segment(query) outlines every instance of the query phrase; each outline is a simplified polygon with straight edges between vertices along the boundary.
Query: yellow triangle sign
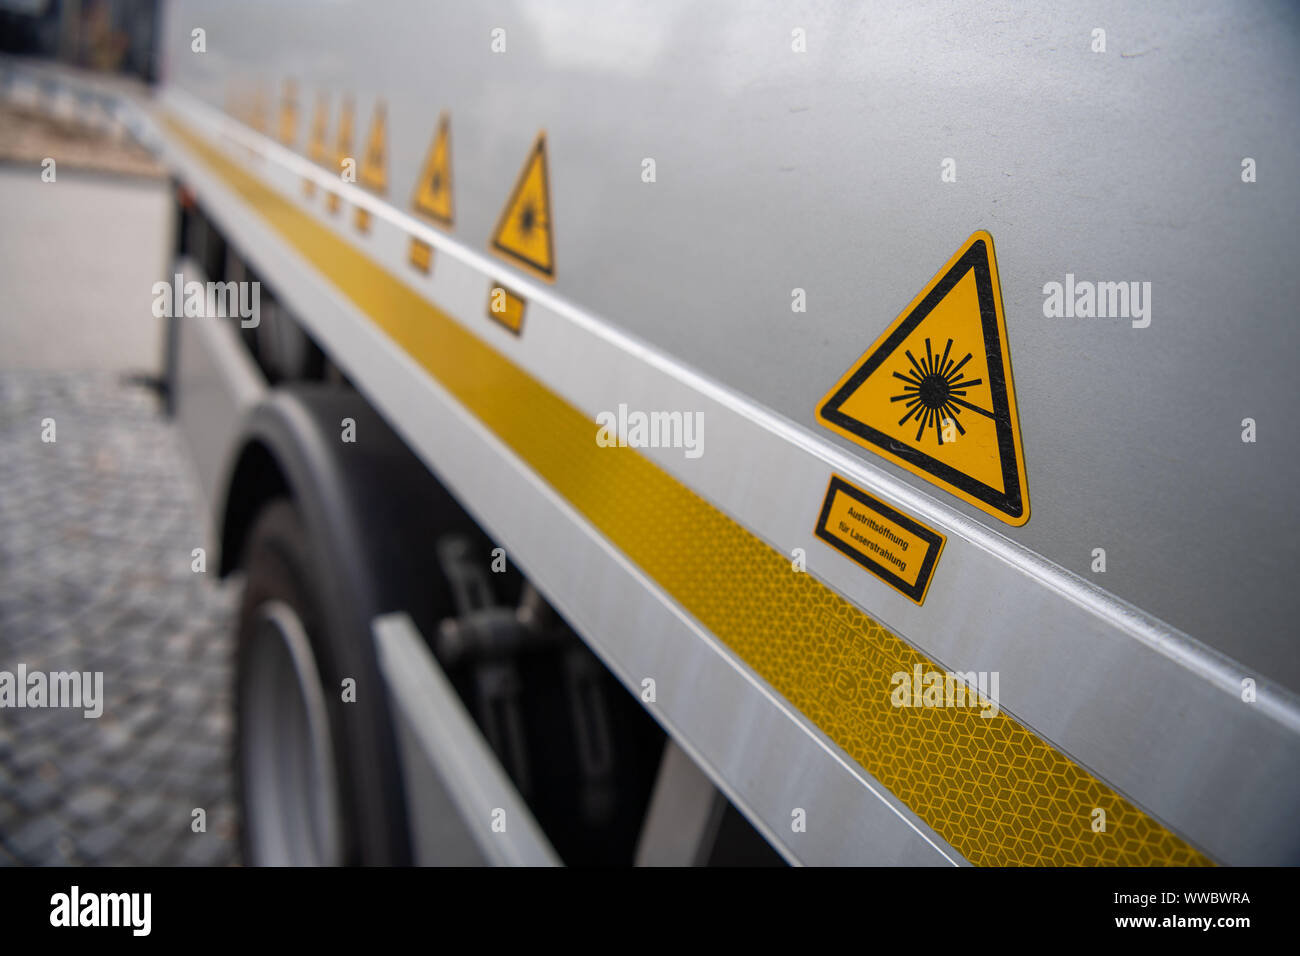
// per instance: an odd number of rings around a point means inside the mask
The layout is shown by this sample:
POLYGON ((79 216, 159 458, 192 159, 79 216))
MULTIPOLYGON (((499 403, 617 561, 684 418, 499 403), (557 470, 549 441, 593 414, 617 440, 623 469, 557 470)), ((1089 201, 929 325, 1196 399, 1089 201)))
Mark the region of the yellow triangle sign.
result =
MULTIPOLYGON (((342 103, 336 141, 333 173, 337 176, 341 173, 344 163, 351 158, 353 137, 354 105, 351 99, 345 97, 342 103)), ((338 213, 341 204, 339 193, 329 192, 327 196, 327 210, 332 213, 338 213)))
POLYGON ((269 111, 266 89, 260 83, 254 91, 252 103, 252 126, 259 132, 266 134, 268 130, 268 117, 269 111))
POLYGON ((418 181, 416 193, 413 203, 414 209, 446 227, 451 227, 454 219, 449 118, 445 112, 439 119, 438 129, 418 181))
POLYGON ((940 272, 818 404, 818 422, 1009 524, 1020 527, 1030 518, 1027 484, 998 273, 990 234, 981 230, 973 234, 940 272))
POLYGON ((367 140, 367 144, 358 175, 361 184, 376 193, 385 193, 387 185, 386 143, 386 111, 383 102, 378 102, 376 106, 367 140))
POLYGON ((336 139, 335 160, 334 174, 338 175, 345 160, 351 158, 352 150, 354 114, 354 105, 351 99, 344 98, 341 108, 339 126, 336 139))
MULTIPOLYGON (((318 94, 310 129, 308 145, 308 158, 317 165, 325 166, 327 152, 326 141, 328 118, 328 105, 324 94, 318 94)), ((313 197, 316 192, 316 181, 310 177, 303 177, 303 192, 306 197, 313 197)))
POLYGON ((540 133, 497 225, 491 243, 493 249, 550 281, 554 280, 554 264, 552 238, 552 224, 545 133, 540 133))
POLYGON ((296 85, 292 79, 286 79, 284 86, 279 123, 279 139, 286 146, 292 148, 296 141, 298 133, 298 105, 296 85))
POLYGON ((327 150, 328 102, 324 94, 320 94, 317 99, 312 122, 308 153, 309 158, 318 165, 325 166, 327 162, 327 150))

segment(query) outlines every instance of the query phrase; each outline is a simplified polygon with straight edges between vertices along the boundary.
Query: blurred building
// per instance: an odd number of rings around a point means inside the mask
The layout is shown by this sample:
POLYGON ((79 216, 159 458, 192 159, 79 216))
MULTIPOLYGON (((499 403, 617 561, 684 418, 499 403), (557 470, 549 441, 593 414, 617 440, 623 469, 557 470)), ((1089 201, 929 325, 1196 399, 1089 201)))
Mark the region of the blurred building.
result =
POLYGON ((159 15, 159 0, 0 0, 0 52, 55 59, 89 69, 132 74, 152 83, 157 77, 157 66, 153 55, 154 41, 159 15))

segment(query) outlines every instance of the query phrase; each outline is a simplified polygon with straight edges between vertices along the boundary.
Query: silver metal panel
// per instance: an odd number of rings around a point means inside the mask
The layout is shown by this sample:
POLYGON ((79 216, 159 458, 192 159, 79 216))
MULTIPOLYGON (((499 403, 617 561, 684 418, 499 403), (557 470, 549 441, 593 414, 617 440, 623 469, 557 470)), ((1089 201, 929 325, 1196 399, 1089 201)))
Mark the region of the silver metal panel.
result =
MULTIPOLYGON (((361 192, 335 183, 347 198, 376 212, 371 237, 358 239, 346 219, 314 210, 319 219, 398 275, 404 275, 405 236, 412 231, 438 246, 440 258, 429 297, 589 413, 620 400, 645 398, 647 407, 706 408, 712 451, 694 462, 671 450, 648 454, 778 548, 807 547, 811 569, 946 666, 957 669, 998 670, 1005 676, 1000 703, 1072 756, 1224 860, 1236 862, 1294 860, 1296 835, 1278 831, 1300 794, 1295 701, 1264 684, 1255 705, 1239 702, 1240 669, 1196 643, 914 493, 907 486, 868 469, 747 402, 635 343, 526 279, 513 282, 530 300, 530 333, 520 340, 480 318, 495 264, 361 192), (951 536, 930 597, 919 609, 813 540, 810 531, 830 467, 944 528, 951 536), (1188 786, 1188 767, 1201 768, 1196 786, 1188 786), (935 597, 935 589, 947 582, 947 598, 935 597)), ((453 446, 432 444, 416 391, 404 402, 385 404, 393 373, 369 362, 361 345, 376 335, 328 307, 338 296, 326 285, 324 299, 292 302, 426 460, 445 474, 453 446)), ((327 176, 286 151, 174 94, 170 104, 217 135, 232 138, 231 156, 261 152, 254 168, 287 195, 297 195, 301 175, 327 176)), ((580 603, 592 600, 582 579, 549 567, 537 572, 541 585, 580 603)), ((252 218, 250 247, 293 275, 303 273, 252 218)), ((485 504, 482 481, 462 487, 450 482, 490 530, 500 518, 485 504)), ((247 218, 228 200, 213 205, 241 237, 247 218)), ((497 534, 521 557, 518 520, 497 534)), ((519 516, 530 525, 546 524, 546 515, 519 516)), ((201 188, 209 183, 200 168, 194 178, 201 188)), ((381 335, 381 354, 396 351, 381 335)), ((594 643, 600 633, 578 627, 594 643)))
POLYGON ((418 866, 486 866, 490 862, 480 849, 441 776, 430 761, 421 744, 418 731, 404 715, 399 715, 396 724, 408 816, 408 828, 413 862, 418 866))
MULTIPOLYGON (((240 341, 235 323, 226 319, 183 317, 175 320, 177 337, 176 420, 187 438, 212 523, 221 520, 217 510, 223 506, 225 489, 246 412, 262 398, 267 383, 240 341)), ((208 276, 191 258, 178 259, 172 273, 181 273, 186 281, 208 282, 208 276)), ((211 540, 220 541, 219 532, 211 540)))
MULTIPOLYGON (((460 813, 466 831, 487 861, 495 865, 552 866, 561 862, 528 807, 500 765, 410 619, 399 613, 376 618, 372 625, 382 671, 396 707, 403 734, 417 746, 406 748, 407 766, 417 773, 431 768, 460 813), (505 829, 493 828, 498 819, 505 829)), ((428 855, 419 862, 443 862, 435 828, 439 821, 416 818, 417 847, 428 855)), ((457 859, 465 853, 460 841, 453 844, 457 859)))
POLYGON ((714 844, 726 804, 725 799, 709 778, 678 745, 669 739, 664 750, 637 847, 635 861, 637 866, 696 866, 704 864, 714 844))
POLYGON ((432 4, 419 0, 205 4, 180 0, 170 6, 164 51, 171 83, 220 104, 230 85, 297 79, 306 115, 317 88, 356 96, 360 138, 376 96, 388 102, 392 195, 404 206, 441 108, 452 111, 458 238, 482 249, 537 128, 549 131, 559 293, 958 513, 1089 579, 1092 548, 1107 548, 1110 568, 1097 584, 1292 690, 1300 690, 1300 657, 1293 648, 1300 594, 1278 570, 1300 563, 1300 512, 1289 500, 1299 457, 1290 415, 1300 328, 1285 319, 1300 293, 1297 166, 1300 104, 1300 15, 1290 3, 1066 4, 956 8, 937 0, 898 4, 611 2, 432 4), (813 405, 975 228, 989 228, 997 244, 1028 469, 1032 519, 1012 530, 815 426, 813 405), (1142 331, 1121 321, 1044 319, 1042 286, 1071 272, 1084 279, 1151 281, 1154 321, 1142 331), (208 28, 208 53, 190 53, 191 26, 208 28), (1242 157, 1258 159, 1259 183, 1240 182, 1242 157), (790 313, 791 288, 807 289, 809 313, 790 313), (1258 419, 1260 442, 1241 444, 1240 421, 1258 419), (490 53, 489 31, 506 29, 507 53, 490 53), (658 183, 640 181, 642 158, 657 159, 658 183), (957 160, 957 183, 940 182, 942 158, 957 160), (1091 31, 1108 30, 1108 52, 1091 52, 1091 31), (807 30, 807 53, 791 51, 792 28, 807 30))

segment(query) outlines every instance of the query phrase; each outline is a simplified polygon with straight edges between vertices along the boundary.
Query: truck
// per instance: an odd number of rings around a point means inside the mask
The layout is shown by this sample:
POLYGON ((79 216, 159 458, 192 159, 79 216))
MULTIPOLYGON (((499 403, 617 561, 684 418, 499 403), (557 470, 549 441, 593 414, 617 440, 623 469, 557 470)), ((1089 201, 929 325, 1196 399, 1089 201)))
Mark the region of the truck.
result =
POLYGON ((236 760, 245 860, 258 864, 1274 865, 1300 862, 1300 615, 1295 378, 1299 252, 1294 9, 1206 3, 1124 9, 1098 3, 956 8, 933 0, 907 4, 450 3, 167 0, 153 96, 119 101, 116 114, 163 157, 175 182, 175 262, 164 288, 166 401, 194 454, 220 571, 243 582, 236 627, 236 760))

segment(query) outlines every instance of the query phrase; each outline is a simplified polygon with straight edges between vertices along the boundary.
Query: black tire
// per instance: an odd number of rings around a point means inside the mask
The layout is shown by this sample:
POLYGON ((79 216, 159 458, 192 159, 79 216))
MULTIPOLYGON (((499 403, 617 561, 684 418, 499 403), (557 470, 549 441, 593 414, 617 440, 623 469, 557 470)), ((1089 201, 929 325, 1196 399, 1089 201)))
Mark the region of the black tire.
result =
POLYGON ((347 865, 406 865, 411 860, 396 740, 373 641, 361 623, 369 620, 364 608, 357 608, 349 582, 332 577, 327 559, 318 554, 295 507, 283 498, 267 503, 252 526, 243 560, 246 578, 237 624, 235 683, 235 742, 236 792, 240 805, 240 836, 246 862, 259 862, 250 838, 249 814, 259 812, 250 802, 251 777, 258 772, 247 765, 250 744, 266 746, 266 735, 276 731, 247 713, 253 706, 258 659, 254 642, 267 640, 264 619, 269 608, 288 606, 301 622, 319 677, 332 746, 339 840, 333 859, 347 865), (356 680, 356 701, 341 700, 344 678, 356 680))

